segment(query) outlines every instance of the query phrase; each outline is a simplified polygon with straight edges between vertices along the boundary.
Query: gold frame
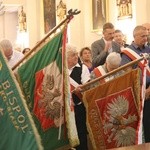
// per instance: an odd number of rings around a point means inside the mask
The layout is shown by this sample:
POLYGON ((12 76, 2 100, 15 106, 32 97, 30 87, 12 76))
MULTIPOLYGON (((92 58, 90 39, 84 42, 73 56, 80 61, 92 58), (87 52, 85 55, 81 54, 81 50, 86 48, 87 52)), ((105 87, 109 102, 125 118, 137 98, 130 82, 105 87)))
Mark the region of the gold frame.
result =
POLYGON ((92 32, 101 32, 104 24, 108 21, 108 0, 91 0, 91 5, 92 9, 90 10, 92 10, 91 14, 92 22, 92 32))
POLYGON ((132 18, 132 0, 125 0, 119 1, 121 0, 116 0, 116 3, 118 12, 117 19, 120 20, 121 19, 132 18))

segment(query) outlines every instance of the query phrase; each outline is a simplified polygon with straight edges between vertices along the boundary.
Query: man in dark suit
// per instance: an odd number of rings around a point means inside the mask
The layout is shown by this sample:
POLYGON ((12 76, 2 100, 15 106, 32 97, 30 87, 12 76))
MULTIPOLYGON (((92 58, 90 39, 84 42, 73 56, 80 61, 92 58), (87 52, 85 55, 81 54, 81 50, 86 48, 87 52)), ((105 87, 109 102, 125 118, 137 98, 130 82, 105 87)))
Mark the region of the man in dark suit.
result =
POLYGON ((106 58, 110 52, 116 52, 120 53, 121 52, 120 47, 117 43, 113 41, 114 35, 114 30, 115 32, 114 26, 113 24, 108 22, 109 23, 104 24, 103 27, 103 37, 99 40, 98 40, 93 43, 92 43, 91 47, 92 53, 92 61, 93 67, 98 67, 96 66, 103 65, 105 63, 106 59, 106 58))

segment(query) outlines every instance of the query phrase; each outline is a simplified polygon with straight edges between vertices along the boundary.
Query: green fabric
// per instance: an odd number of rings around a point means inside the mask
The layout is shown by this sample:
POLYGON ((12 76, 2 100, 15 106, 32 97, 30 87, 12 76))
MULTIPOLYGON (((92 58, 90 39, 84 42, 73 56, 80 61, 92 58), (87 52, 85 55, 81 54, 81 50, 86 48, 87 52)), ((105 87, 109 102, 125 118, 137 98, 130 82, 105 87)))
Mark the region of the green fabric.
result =
POLYGON ((40 145, 40 136, 39 136, 34 123, 31 116, 21 92, 18 87, 20 87, 19 86, 12 72, 8 67, 6 63, 2 53, 0 49, 0 150, 38 150, 43 148, 40 145))
MULTIPOLYGON (((30 91, 34 91, 35 83, 35 73, 39 71, 50 64, 51 63, 52 63, 55 59, 57 63, 60 69, 61 69, 62 59, 61 54, 60 52, 59 54, 59 49, 61 48, 62 44, 62 33, 60 33, 48 43, 41 48, 37 53, 24 64, 18 69, 18 77, 20 81, 24 94, 26 97, 27 103, 31 112, 33 110, 34 100, 33 102, 34 97, 34 93, 30 91)), ((63 70, 59 70, 61 71, 63 70)))
MULTIPOLYGON (((65 130, 63 124, 61 130, 62 130, 61 134, 61 138, 58 140, 59 127, 57 127, 53 126, 45 129, 42 128, 41 124, 42 124, 38 117, 35 114, 33 109, 35 108, 33 107, 38 107, 39 103, 37 106, 34 106, 35 94, 35 90, 36 82, 42 82, 42 80, 41 79, 37 80, 36 78, 36 74, 43 71, 46 67, 55 62, 56 63, 58 68, 59 68, 60 73, 62 73, 62 55, 61 51, 62 45, 63 32, 61 32, 50 41, 46 44, 31 58, 24 64, 18 69, 18 78, 25 96, 26 98, 29 109, 30 110, 32 114, 36 125, 42 140, 42 144, 43 144, 45 150, 54 150, 61 147, 66 145, 69 144, 68 138, 66 136, 64 132, 65 130)), ((52 71, 50 70, 49 70, 50 72, 52 71)))

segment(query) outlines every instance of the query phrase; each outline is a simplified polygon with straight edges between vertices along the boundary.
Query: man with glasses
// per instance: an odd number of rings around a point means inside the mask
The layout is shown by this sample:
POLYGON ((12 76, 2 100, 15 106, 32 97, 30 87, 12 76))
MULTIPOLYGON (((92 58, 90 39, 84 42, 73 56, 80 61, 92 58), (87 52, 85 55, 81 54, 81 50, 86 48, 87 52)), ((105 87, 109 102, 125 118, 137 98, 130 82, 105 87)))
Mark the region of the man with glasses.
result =
MULTIPOLYGON (((150 53, 150 49, 147 45, 146 43, 147 43, 148 32, 146 28, 145 27, 141 25, 142 26, 136 26, 134 29, 133 34, 134 40, 131 45, 128 46, 128 48, 126 48, 123 50, 122 51, 122 58, 121 65, 123 65, 132 61, 139 58, 143 53, 150 53)), ((143 124, 144 132, 145 142, 150 142, 150 108, 150 74, 149 70, 147 70, 146 81, 146 85, 145 98, 143 112, 143 124)), ((141 62, 137 63, 139 64, 133 66, 133 69, 138 67, 142 69, 142 68, 144 64, 141 62)), ((150 62, 148 65, 150 66, 150 62)))
POLYGON ((142 26, 136 26, 134 29, 133 34, 134 40, 127 48, 129 49, 126 49, 122 50, 122 60, 121 64, 123 65, 127 63, 128 63, 133 60, 133 58, 137 59, 136 55, 138 56, 142 54, 143 53, 150 53, 150 49, 146 44, 147 42, 148 32, 146 28, 142 26))

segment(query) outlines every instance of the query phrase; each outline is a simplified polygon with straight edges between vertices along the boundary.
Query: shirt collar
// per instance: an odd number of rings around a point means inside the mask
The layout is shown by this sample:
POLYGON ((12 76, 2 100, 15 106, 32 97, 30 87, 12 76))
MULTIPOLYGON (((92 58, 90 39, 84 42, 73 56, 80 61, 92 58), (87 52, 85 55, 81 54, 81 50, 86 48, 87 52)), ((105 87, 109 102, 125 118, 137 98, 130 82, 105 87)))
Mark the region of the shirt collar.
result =
POLYGON ((78 63, 73 67, 72 68, 76 67, 80 67, 79 63, 78 63))
MULTIPOLYGON (((138 49, 142 49, 133 41, 132 43, 135 48, 138 49)), ((145 48, 145 45, 143 45, 143 48, 145 48)))
POLYGON ((71 74, 72 70, 76 67, 80 67, 79 63, 76 64, 76 65, 69 69, 69 76, 71 74))
POLYGON ((76 65, 69 69, 69 70, 73 70, 74 67, 80 67, 79 63, 76 64, 76 65))
POLYGON ((103 36, 104 43, 105 42, 106 43, 107 42, 104 38, 103 36))

